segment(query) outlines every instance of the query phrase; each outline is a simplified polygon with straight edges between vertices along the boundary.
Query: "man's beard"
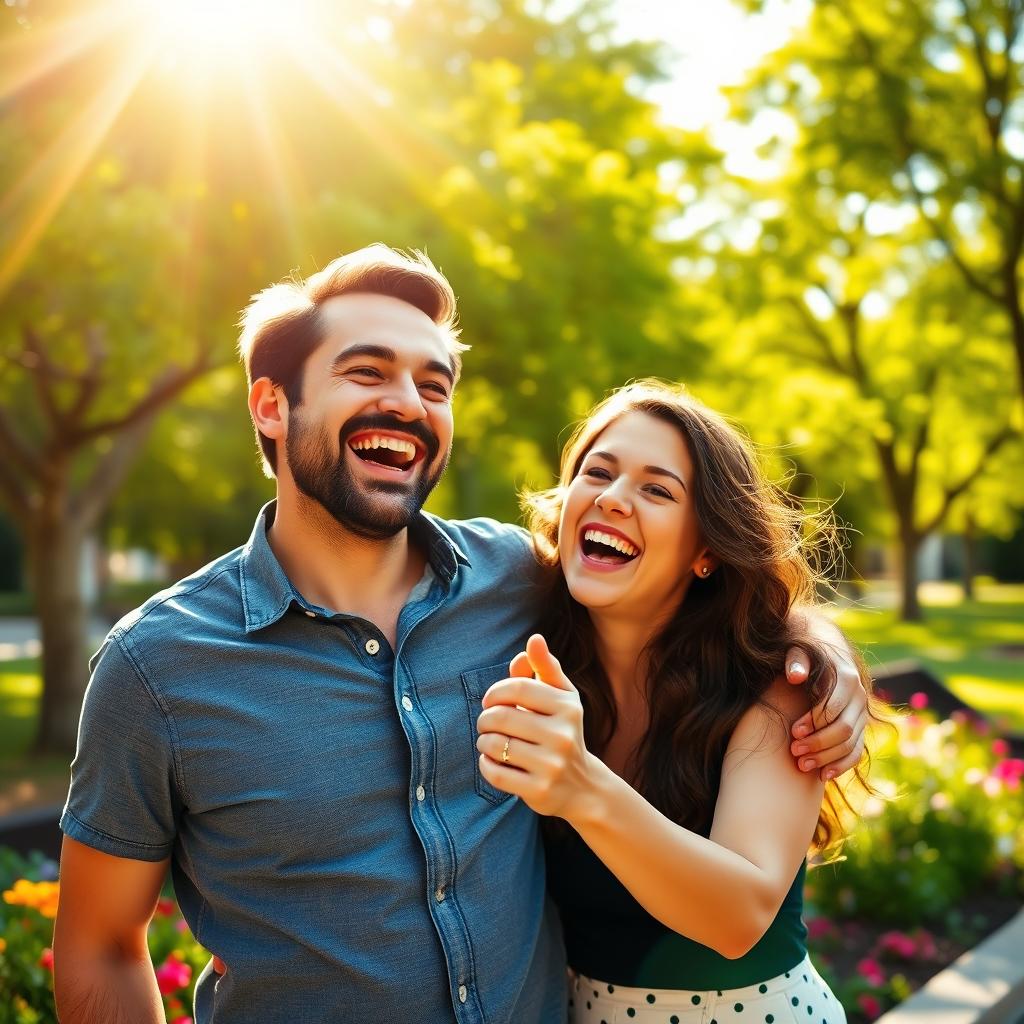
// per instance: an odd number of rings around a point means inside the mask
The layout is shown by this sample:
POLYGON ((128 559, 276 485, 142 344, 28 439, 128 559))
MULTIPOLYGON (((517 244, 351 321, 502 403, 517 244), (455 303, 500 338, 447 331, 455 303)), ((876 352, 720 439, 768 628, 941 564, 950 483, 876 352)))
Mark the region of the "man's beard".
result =
POLYGON ((285 448, 289 467, 297 488, 306 496, 320 505, 345 529, 366 539, 383 540, 392 537, 412 524, 446 468, 450 450, 432 472, 426 467, 431 466, 439 450, 439 441, 428 428, 418 422, 407 423, 384 415, 355 417, 345 424, 340 434, 339 454, 336 460, 332 455, 329 435, 315 424, 307 425, 300 410, 293 408, 285 448), (412 435, 424 445, 426 452, 417 475, 407 482, 356 478, 347 460, 348 438, 359 431, 374 430, 412 435))

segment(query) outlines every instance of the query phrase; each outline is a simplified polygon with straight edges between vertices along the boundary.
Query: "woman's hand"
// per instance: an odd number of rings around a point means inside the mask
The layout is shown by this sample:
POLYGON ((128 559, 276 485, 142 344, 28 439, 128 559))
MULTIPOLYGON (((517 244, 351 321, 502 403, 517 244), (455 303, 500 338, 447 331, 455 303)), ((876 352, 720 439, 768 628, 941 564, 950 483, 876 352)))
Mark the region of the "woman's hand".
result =
POLYGON ((519 796, 538 814, 560 816, 569 820, 587 798, 594 775, 602 767, 601 762, 587 751, 584 741, 583 711, 578 692, 564 673, 541 635, 535 634, 528 640, 526 650, 515 657, 510 665, 510 677, 492 685, 483 698, 484 709, 478 718, 480 769, 485 779, 499 789, 519 796))

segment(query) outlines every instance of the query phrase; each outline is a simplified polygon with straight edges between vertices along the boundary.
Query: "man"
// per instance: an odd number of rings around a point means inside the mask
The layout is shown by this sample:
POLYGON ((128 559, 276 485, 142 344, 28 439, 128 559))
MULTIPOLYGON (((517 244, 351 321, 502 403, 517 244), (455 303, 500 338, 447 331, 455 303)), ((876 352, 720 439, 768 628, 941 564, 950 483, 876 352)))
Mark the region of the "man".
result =
MULTIPOLYGON (((256 296, 246 313, 240 347, 250 383, 249 405, 262 452, 277 481, 277 500, 262 510, 247 544, 154 598, 116 625, 93 661, 63 827, 62 894, 55 932, 55 991, 63 1023, 163 1020, 145 934, 168 864, 182 909, 197 939, 230 966, 223 976, 204 970, 196 989, 196 1023, 398 1021, 426 1024, 561 1021, 564 1014, 564 963, 557 923, 545 907, 543 865, 536 820, 523 803, 491 787, 480 774, 475 743, 481 697, 523 645, 536 610, 536 568, 524 532, 488 520, 447 523, 420 511, 448 460, 453 430, 451 400, 461 361, 451 286, 431 265, 377 245, 338 259, 303 284, 279 284, 256 296)), ((842 770, 856 759, 863 694, 845 673, 840 690, 846 719, 806 738, 842 770)))

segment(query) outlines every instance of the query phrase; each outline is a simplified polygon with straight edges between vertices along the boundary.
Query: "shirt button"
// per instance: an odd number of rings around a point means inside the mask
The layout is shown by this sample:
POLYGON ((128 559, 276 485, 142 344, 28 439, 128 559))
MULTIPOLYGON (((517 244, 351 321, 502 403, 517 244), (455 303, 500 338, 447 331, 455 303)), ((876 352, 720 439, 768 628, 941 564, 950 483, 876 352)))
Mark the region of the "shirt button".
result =
POLYGON ((460 985, 458 989, 458 996, 461 1003, 465 1003, 467 1001, 468 993, 467 987, 464 985, 460 985))
POLYGON ((437 888, 435 894, 435 898, 438 903, 443 902, 446 896, 445 888, 441 886, 437 888))
POLYGON ((376 655, 380 649, 380 644, 376 639, 372 638, 367 640, 364 646, 367 653, 371 655, 376 655))
POLYGON ((316 618, 316 613, 312 611, 308 610, 305 610, 305 614, 307 617, 316 618))
POLYGON ((423 801, 425 798, 425 788, 421 785, 416 787, 415 793, 417 801, 423 801))
POLYGON ((403 707, 407 712, 412 711, 413 707, 411 699, 406 695, 402 697, 401 703, 403 707))

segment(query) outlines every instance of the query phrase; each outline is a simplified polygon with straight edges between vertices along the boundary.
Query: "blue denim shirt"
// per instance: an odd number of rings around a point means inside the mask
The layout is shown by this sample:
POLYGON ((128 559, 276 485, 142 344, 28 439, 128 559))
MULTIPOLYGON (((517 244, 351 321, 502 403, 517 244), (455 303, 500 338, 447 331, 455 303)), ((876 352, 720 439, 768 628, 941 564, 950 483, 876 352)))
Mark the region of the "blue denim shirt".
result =
POLYGON ((475 723, 484 691, 502 676, 530 630, 535 608, 536 569, 523 531, 487 520, 448 522, 422 514, 413 534, 429 555, 429 570, 400 613, 395 652, 373 622, 310 605, 293 589, 265 538, 273 504, 262 511, 248 543, 144 604, 116 625, 93 660, 62 828, 68 836, 111 855, 153 861, 170 856, 176 894, 195 937, 230 966, 223 978, 204 970, 196 989, 196 1024, 379 1021, 473 1024, 562 1022, 565 1012, 564 957, 556 917, 545 904, 543 855, 535 817, 521 801, 493 789, 478 773, 475 723))

